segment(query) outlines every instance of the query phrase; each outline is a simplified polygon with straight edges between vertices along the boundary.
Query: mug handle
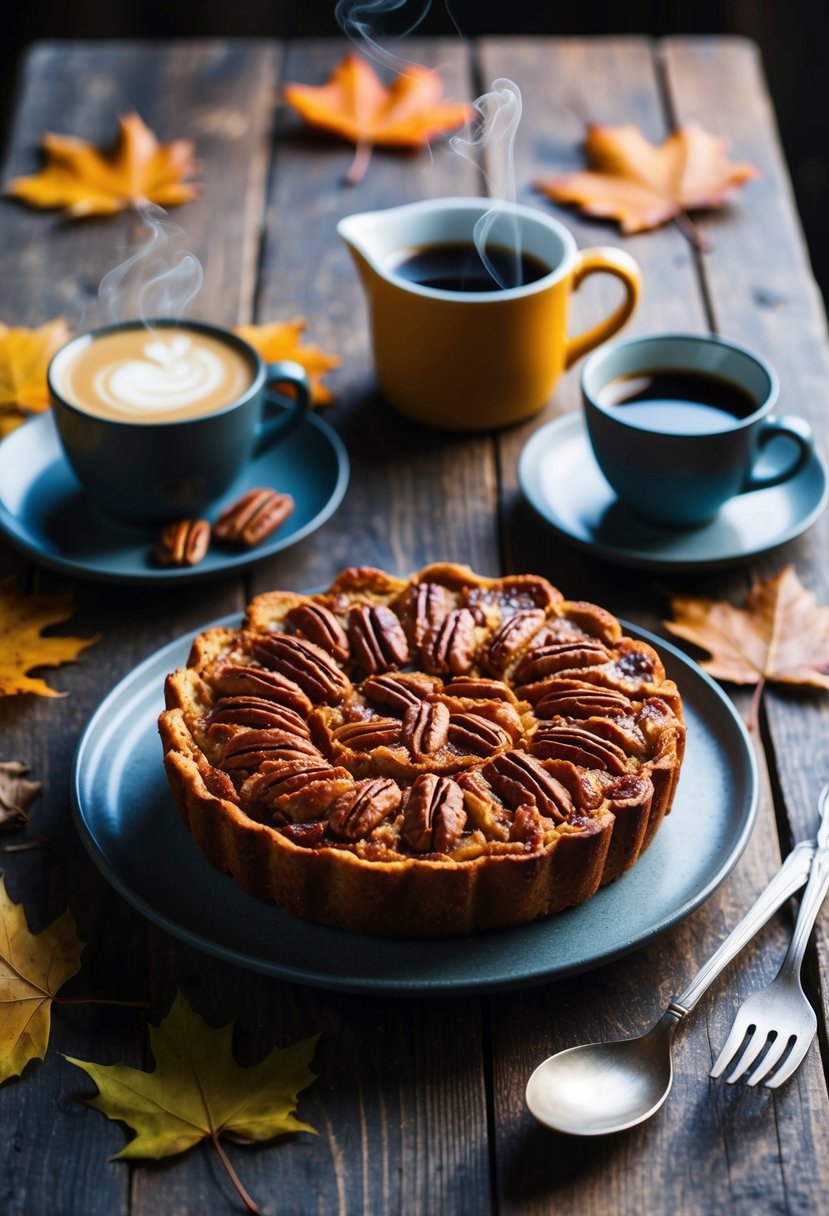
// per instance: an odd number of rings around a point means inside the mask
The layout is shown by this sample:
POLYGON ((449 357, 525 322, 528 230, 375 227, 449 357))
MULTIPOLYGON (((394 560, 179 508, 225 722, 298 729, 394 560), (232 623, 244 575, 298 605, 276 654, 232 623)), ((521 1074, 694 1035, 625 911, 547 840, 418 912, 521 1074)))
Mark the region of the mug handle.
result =
POLYGON ((298 363, 291 360, 284 360, 267 365, 265 400, 265 412, 258 425, 254 448, 254 456, 259 454, 294 429, 304 417, 309 408, 311 399, 311 385, 306 370, 298 363), (273 391, 273 384, 289 384, 295 391, 295 396, 290 397, 273 391), (267 416, 272 409, 276 411, 275 416, 267 416))
POLYGON ((572 289, 576 290, 587 276, 601 272, 608 273, 620 279, 626 290, 625 300, 607 318, 581 334, 568 338, 565 354, 565 368, 571 367, 574 362, 598 345, 613 336, 627 321, 636 307, 642 290, 642 276, 640 268, 631 255, 614 247, 596 247, 578 252, 572 282, 572 289))
POLYGON ((773 439, 782 436, 791 441, 795 446, 796 450, 791 461, 781 469, 766 475, 756 474, 753 468, 749 471, 740 493, 772 487, 790 479, 801 471, 812 453, 814 445, 814 439, 812 429, 806 420, 796 415, 789 415, 778 418, 770 417, 765 420, 758 433, 757 439, 758 453, 762 451, 773 439))

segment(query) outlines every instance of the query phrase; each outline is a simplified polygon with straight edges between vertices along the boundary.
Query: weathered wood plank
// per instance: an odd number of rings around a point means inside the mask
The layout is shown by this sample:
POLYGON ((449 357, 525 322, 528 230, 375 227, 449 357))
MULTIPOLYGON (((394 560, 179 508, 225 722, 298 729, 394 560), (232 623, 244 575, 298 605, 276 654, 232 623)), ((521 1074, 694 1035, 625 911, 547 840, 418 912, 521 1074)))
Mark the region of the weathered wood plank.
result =
MULTIPOLYGON (((197 312, 208 318, 231 323, 250 315, 269 146, 270 85, 276 62, 273 46, 211 44, 158 46, 41 44, 31 54, 27 64, 4 178, 36 167, 39 136, 47 128, 105 142, 112 137, 116 115, 134 106, 163 139, 192 133, 205 160, 205 195, 176 214, 206 272, 197 312)), ((49 849, 3 857, 8 886, 39 929, 69 903, 87 944, 83 972, 66 993, 142 999, 146 993, 146 923, 113 892, 89 862, 70 821, 69 777, 75 744, 90 713, 113 684, 145 655, 178 634, 244 603, 241 581, 181 591, 100 586, 36 572, 39 589, 73 586, 77 611, 64 630, 86 636, 99 631, 102 640, 78 664, 49 674, 50 683, 70 694, 66 700, 47 702, 30 697, 0 703, 4 756, 26 757, 46 788, 35 816, 39 829, 53 839, 49 849)), ((122 1132, 76 1100, 91 1088, 59 1055, 61 1051, 83 1058, 140 1063, 145 1049, 143 1013, 87 1007, 58 1010, 46 1065, 3 1093, 4 1110, 18 1131, 2 1140, 3 1209, 12 1212, 114 1213, 129 1210, 129 1169, 105 1163, 124 1141, 122 1132)), ((0 314, 7 323, 36 324, 62 311, 76 328, 100 322, 96 289, 103 274, 126 256, 128 243, 140 238, 139 225, 128 215, 76 224, 5 201, 0 239, 0 314)))

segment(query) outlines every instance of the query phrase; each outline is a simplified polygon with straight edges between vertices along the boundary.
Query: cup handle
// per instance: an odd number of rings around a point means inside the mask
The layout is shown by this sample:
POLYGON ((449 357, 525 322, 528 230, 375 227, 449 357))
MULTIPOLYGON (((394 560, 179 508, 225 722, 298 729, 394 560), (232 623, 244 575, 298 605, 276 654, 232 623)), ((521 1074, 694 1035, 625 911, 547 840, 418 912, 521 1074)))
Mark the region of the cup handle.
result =
POLYGON ((766 475, 758 475, 752 468, 748 474, 740 492, 743 493, 775 486, 795 476, 803 468, 813 451, 814 441, 812 429, 806 420, 796 415, 789 415, 778 418, 770 417, 765 420, 758 433, 757 439, 758 453, 762 451, 772 440, 779 436, 783 436, 794 444, 796 450, 791 461, 782 468, 766 475))
POLYGON ((294 429, 306 414, 310 405, 311 387, 309 378, 304 368, 296 362, 289 359, 267 365, 265 400, 265 411, 258 425, 254 448, 254 456, 259 454, 294 429), (272 390, 274 384, 290 385, 295 391, 295 396, 288 397, 272 390), (271 409, 276 412, 271 416, 271 409))
POLYGON ((614 247, 597 247, 578 252, 571 288, 575 291, 587 276, 601 272, 610 274, 620 279, 625 288, 626 294, 624 301, 604 320, 581 334, 568 338, 565 355, 565 368, 571 367, 574 362, 598 345, 613 336, 627 321, 636 307, 642 290, 642 276, 640 268, 631 255, 614 247))

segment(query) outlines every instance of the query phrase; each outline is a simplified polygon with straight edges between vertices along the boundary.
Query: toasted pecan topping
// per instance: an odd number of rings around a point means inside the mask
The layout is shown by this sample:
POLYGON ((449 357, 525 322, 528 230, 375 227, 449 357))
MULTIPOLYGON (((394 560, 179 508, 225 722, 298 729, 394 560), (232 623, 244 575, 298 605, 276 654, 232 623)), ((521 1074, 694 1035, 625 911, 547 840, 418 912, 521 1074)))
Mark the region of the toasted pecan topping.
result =
POLYGON ((618 775, 627 770, 627 755, 621 747, 607 740, 598 737, 582 727, 568 725, 554 726, 542 724, 533 737, 531 747, 533 755, 546 759, 563 759, 584 767, 595 768, 618 775))
POLYGON ((253 804, 269 808, 283 819, 306 820, 318 818, 326 813, 337 799, 353 786, 353 779, 346 769, 329 765, 320 759, 305 758, 285 761, 268 762, 244 784, 243 793, 253 804))
POLYGON ((630 713, 632 709, 631 701, 621 692, 575 681, 549 679, 543 689, 539 688, 534 711, 536 716, 541 719, 560 717, 581 719, 601 715, 614 717, 630 713))
POLYGON ((248 695, 265 699, 293 709, 303 717, 312 711, 312 703, 297 683, 276 671, 259 667, 222 662, 208 677, 209 683, 221 694, 227 696, 248 695))
POLYGON ((314 703, 336 703, 342 700, 350 688, 350 682, 332 658, 320 647, 305 639, 283 634, 274 634, 257 639, 253 645, 253 656, 266 667, 279 673, 294 681, 314 703))
POLYGON ((611 654, 600 642, 587 638, 571 641, 559 642, 532 649, 521 659, 514 673, 515 682, 520 685, 537 682, 556 672, 600 666, 611 659, 611 654))
POLYGON ((380 746, 393 746, 401 742, 401 722, 395 718, 374 717, 345 723, 333 730, 333 737, 338 743, 355 751, 366 752, 380 746))
POLYGON ((533 637, 543 626, 546 618, 543 610, 536 608, 519 610, 502 622, 490 641, 487 653, 487 666, 492 670, 498 672, 504 671, 509 664, 529 643, 533 637))
POLYGON ((338 798, 331 809, 329 824, 331 831, 337 836, 350 841, 363 839, 398 808, 402 797, 401 790, 395 782, 388 778, 369 778, 355 783, 353 789, 338 798))
POLYGON ((358 603, 350 608, 348 618, 348 632, 354 656, 365 671, 370 675, 375 675, 404 665, 409 659, 409 646, 401 624, 393 611, 383 605, 372 606, 358 603))
POLYGON ((345 662, 349 658, 350 650, 348 638, 342 626, 335 615, 324 606, 309 602, 297 605, 287 613, 286 622, 294 630, 327 652, 340 662, 345 662))
POLYGON ((515 703, 514 693, 501 681, 483 677, 465 676, 456 676, 445 687, 446 694, 450 696, 465 699, 508 702, 515 703))
POLYGON ((510 826, 509 837, 510 842, 518 842, 523 845, 525 852, 534 852, 541 848, 544 834, 538 808, 534 802, 520 806, 516 809, 512 825, 510 826))
POLYGON ((448 708, 444 703, 423 701, 407 708, 402 725, 402 741, 414 758, 429 756, 439 751, 446 743, 450 717, 448 708))
POLYGON ((217 539, 251 548, 260 543, 275 531, 292 513, 295 506, 293 498, 287 494, 280 493, 271 488, 256 488, 244 493, 221 513, 212 530, 217 539))
POLYGON ((420 648, 428 636, 437 630, 454 606, 454 599, 450 591, 444 586, 431 582, 424 582, 412 588, 412 601, 411 610, 413 618, 411 626, 412 641, 415 647, 420 648))
POLYGON ((558 822, 562 822, 568 818, 574 809, 572 799, 567 789, 548 772, 538 760, 523 752, 513 751, 497 757, 488 763, 483 770, 484 776, 506 804, 516 809, 525 803, 533 803, 541 814, 558 822))
POLYGON ((452 779, 431 774, 421 774, 412 785, 406 804, 401 835, 404 842, 414 851, 425 853, 433 852, 448 853, 461 837, 467 818, 462 790, 452 779))
POLYGON ((421 659, 427 670, 442 674, 462 675, 472 667, 476 646, 476 622, 473 613, 467 608, 453 610, 447 614, 440 626, 433 630, 424 638, 421 648, 421 659))
POLYGON ((167 566, 191 567, 200 563, 206 555, 211 540, 211 528, 209 522, 203 519, 183 519, 166 525, 159 535, 154 554, 155 559, 160 565, 167 566))
POLYGON ((241 731, 229 740, 224 755, 223 766, 226 771, 255 771, 267 760, 291 760, 307 758, 321 759, 320 753, 309 740, 284 730, 272 729, 270 730, 247 730, 241 731))
POLYGON ((440 682, 419 673, 388 673, 383 675, 369 677, 362 685, 363 694, 370 703, 399 714, 402 716, 411 705, 416 705, 440 686, 440 682))
POLYGON ((221 697, 207 717, 208 726, 219 725, 228 725, 262 729, 279 728, 304 737, 310 737, 309 729, 303 717, 293 709, 278 704, 265 698, 252 696, 221 697))
POLYGON ((470 712, 452 713, 448 728, 448 740, 460 753, 487 756, 512 744, 513 740, 508 730, 498 723, 478 714, 470 712))

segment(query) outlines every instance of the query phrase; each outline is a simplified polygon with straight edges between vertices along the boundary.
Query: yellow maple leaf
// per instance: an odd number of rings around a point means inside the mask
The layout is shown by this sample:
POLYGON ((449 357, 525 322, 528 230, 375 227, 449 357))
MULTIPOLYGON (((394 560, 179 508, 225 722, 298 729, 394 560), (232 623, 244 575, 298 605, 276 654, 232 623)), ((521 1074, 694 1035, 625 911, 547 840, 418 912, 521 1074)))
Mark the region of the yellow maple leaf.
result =
POLYGON ((83 945, 76 936, 74 920, 68 910, 40 934, 30 934, 22 905, 13 903, 7 894, 4 881, 0 875, 0 1082, 20 1074, 30 1060, 44 1058, 49 1039, 52 1000, 64 983, 79 970, 83 945))
POLYGON ((412 63, 386 88, 369 63, 358 56, 349 53, 335 68, 329 80, 320 86, 291 83, 284 86, 284 97, 310 124, 333 131, 356 144, 357 154, 346 179, 352 185, 361 180, 367 166, 371 148, 375 145, 415 147, 427 144, 434 136, 457 128, 466 122, 472 113, 472 107, 466 103, 447 101, 442 98, 443 83, 438 72, 412 63))
POLYGON ((318 1035, 282 1048, 275 1048, 258 1064, 246 1067, 238 1065, 232 1055, 233 1022, 219 1029, 210 1027, 178 993, 169 1014, 158 1027, 150 1027, 150 1045, 156 1067, 151 1073, 120 1064, 106 1066, 68 1057, 69 1061, 86 1072, 98 1087, 99 1093, 89 1104, 110 1118, 124 1122, 136 1133, 116 1158, 160 1158, 184 1152, 206 1138, 212 1142, 240 1193, 245 1194, 218 1140, 223 1134, 247 1142, 265 1141, 286 1133, 305 1131, 314 1133, 315 1129, 294 1116, 298 1093, 316 1078, 309 1066, 318 1035))
POLYGON ((147 201, 166 207, 176 206, 192 199, 198 192, 196 186, 183 180, 199 171, 192 140, 180 139, 161 144, 136 112, 119 118, 119 130, 113 146, 107 151, 102 151, 83 139, 46 132, 41 143, 46 162, 38 173, 13 179, 6 188, 6 194, 39 208, 66 209, 70 217, 112 214, 147 201))
POLYGON ((71 637, 41 637, 41 629, 67 620, 74 611, 73 597, 69 592, 55 595, 29 596, 10 582, 0 583, 0 696, 30 693, 48 697, 57 697, 65 695, 52 689, 41 679, 27 676, 30 669, 45 666, 52 667, 75 661, 82 650, 98 641, 97 635, 86 639, 71 637))
POLYGON ((301 340, 307 324, 305 317, 296 317, 286 322, 277 322, 254 325, 244 325, 236 327, 235 332, 252 346, 267 363, 288 359, 293 360, 305 368, 310 378, 312 390, 312 402, 315 406, 328 404, 334 399, 329 387, 322 383, 322 376, 341 365, 340 357, 323 351, 319 346, 312 344, 303 345, 301 340))
POLYGON ((50 404, 46 373, 51 357, 69 339, 69 331, 63 318, 57 318, 37 328, 10 327, 0 322, 0 437, 4 436, 25 420, 30 413, 44 412, 50 404))

